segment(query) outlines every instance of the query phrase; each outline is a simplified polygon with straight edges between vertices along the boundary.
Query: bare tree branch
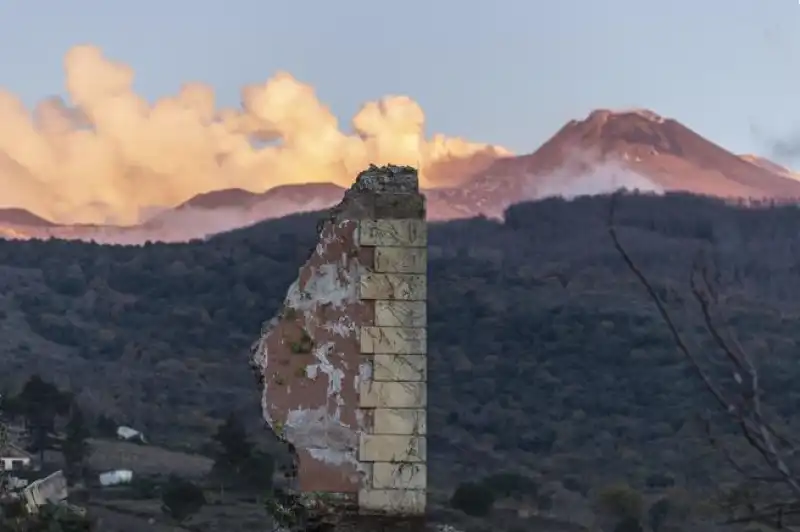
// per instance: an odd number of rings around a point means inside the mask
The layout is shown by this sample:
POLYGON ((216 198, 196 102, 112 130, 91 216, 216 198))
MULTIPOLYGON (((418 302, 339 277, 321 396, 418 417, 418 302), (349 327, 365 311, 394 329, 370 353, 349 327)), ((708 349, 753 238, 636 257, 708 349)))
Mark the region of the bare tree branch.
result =
POLYGON ((763 505, 759 508, 752 507, 746 516, 729 522, 758 522, 777 529, 790 530, 783 520, 789 515, 800 515, 800 481, 787 462, 799 449, 789 438, 781 434, 764 414, 759 372, 751 357, 742 346, 733 331, 728 330, 724 334, 714 318, 712 308, 720 301, 716 286, 720 278, 719 272, 711 272, 707 262, 696 259, 690 274, 689 285, 693 298, 699 307, 705 329, 729 366, 735 386, 734 390, 728 391, 714 380, 701 364, 697 353, 693 351, 678 329, 673 318, 650 281, 621 244, 615 224, 616 207, 620 193, 611 195, 608 217, 608 232, 615 248, 629 269, 645 290, 667 327, 677 347, 728 418, 738 426, 746 442, 759 455, 771 474, 753 474, 730 453, 712 434, 709 425, 707 431, 712 445, 721 450, 724 458, 739 474, 752 481, 777 484, 785 487, 793 494, 794 500, 763 505))
POLYGON ((619 192, 611 196, 608 221, 608 231, 615 248, 623 259, 629 269, 636 277, 645 289, 656 306, 659 313, 666 324, 678 348, 684 355, 719 404, 724 410, 728 411, 734 408, 702 368, 694 354, 688 347, 668 311, 650 282, 644 275, 621 244, 614 223, 614 219, 619 192))

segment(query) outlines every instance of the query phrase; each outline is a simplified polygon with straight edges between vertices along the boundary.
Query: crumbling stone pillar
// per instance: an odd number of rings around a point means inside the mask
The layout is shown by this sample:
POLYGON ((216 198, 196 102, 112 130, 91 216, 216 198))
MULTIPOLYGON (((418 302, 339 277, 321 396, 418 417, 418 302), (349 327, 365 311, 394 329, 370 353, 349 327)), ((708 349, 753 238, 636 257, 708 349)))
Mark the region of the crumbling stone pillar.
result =
POLYGON ((387 166, 363 171, 341 201, 318 226, 319 242, 287 293, 281 312, 267 324, 254 348, 252 363, 262 384, 262 411, 267 422, 296 452, 296 472, 291 488, 302 494, 327 494, 324 506, 349 506, 361 515, 421 516, 426 510, 426 293, 427 239, 424 196, 419 192, 417 171, 411 167, 387 166))
POLYGON ((359 401, 360 411, 365 422, 359 443, 359 460, 367 473, 358 496, 359 510, 420 514, 425 512, 426 466, 426 384, 427 378, 426 301, 427 237, 424 219, 396 219, 387 217, 359 222, 359 243, 370 250, 373 264, 362 276, 360 282, 360 299, 374 309, 374 323, 361 326, 360 339, 362 376, 359 401))

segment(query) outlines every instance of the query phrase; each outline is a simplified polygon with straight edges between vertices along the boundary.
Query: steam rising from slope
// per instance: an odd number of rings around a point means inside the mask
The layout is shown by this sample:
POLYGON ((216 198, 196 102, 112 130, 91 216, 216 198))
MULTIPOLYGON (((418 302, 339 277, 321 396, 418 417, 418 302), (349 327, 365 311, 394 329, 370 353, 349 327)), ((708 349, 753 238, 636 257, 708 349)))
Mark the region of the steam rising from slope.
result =
MULTIPOLYGON (((664 194, 664 188, 652 180, 634 170, 621 161, 607 160, 602 162, 596 162, 589 171, 576 172, 565 169, 558 170, 548 175, 537 187, 535 191, 535 197, 545 197, 558 196, 570 199, 585 195, 593 195, 610 194, 622 189, 647 193, 664 194)), ((575 155, 573 160, 583 159, 583 156, 575 155)))
POLYGON ((65 56, 66 84, 71 103, 54 97, 39 103, 31 116, 16 96, 0 91, 0 206, 22 207, 57 222, 132 224, 141 221, 142 213, 160 206, 173 206, 198 193, 233 187, 260 192, 278 185, 309 182, 332 182, 348 187, 355 175, 370 163, 419 165, 423 187, 452 186, 470 175, 463 170, 478 171, 498 157, 511 154, 502 148, 436 135, 429 139, 424 138, 424 114, 418 104, 405 96, 391 96, 365 104, 352 120, 353 134, 342 132, 334 115, 317 98, 313 88, 298 81, 287 73, 279 73, 265 83, 242 88, 242 109, 217 109, 212 88, 198 83, 185 84, 177 95, 150 104, 131 90, 135 72, 128 66, 106 59, 100 50, 90 46, 73 47, 65 56))

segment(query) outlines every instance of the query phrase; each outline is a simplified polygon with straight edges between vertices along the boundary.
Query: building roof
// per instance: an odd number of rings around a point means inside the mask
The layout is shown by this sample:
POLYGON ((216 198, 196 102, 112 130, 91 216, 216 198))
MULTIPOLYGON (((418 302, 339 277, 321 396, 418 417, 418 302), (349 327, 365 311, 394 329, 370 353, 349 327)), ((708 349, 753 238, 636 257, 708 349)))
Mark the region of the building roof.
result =
POLYGON ((32 455, 24 450, 12 444, 7 444, 6 446, 0 449, 0 458, 23 459, 31 459, 32 455))

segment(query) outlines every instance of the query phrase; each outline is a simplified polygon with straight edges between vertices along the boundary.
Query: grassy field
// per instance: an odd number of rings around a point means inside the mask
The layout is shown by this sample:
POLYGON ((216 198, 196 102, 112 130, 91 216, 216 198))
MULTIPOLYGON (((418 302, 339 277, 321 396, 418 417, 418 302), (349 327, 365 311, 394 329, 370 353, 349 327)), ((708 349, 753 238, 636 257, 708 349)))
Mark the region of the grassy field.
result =
MULTIPOLYGON (((93 517, 98 520, 98 530, 105 532, 172 532, 182 530, 205 531, 242 530, 268 530, 270 519, 263 505, 234 493, 221 492, 217 489, 207 489, 205 493, 208 503, 202 510, 180 525, 174 522, 162 511, 160 498, 157 494, 147 497, 136 488, 136 482, 142 480, 160 482, 167 476, 173 475, 192 480, 202 486, 209 487, 205 480, 213 464, 211 459, 201 455, 176 451, 152 445, 143 445, 113 440, 89 439, 92 452, 89 458, 89 467, 95 473, 117 469, 128 469, 134 472, 134 484, 130 486, 103 487, 90 487, 89 502, 83 504, 93 517)), ((53 465, 58 465, 59 456, 55 453, 48 453, 47 460, 53 465)))
POLYGON ((133 500, 119 499, 115 500, 93 502, 88 505, 88 509, 94 517, 100 519, 99 530, 114 532, 139 532, 145 530, 155 532, 170 532, 183 530, 224 531, 228 530, 245 531, 261 531, 270 530, 270 520, 262 505, 234 500, 224 501, 212 501, 182 525, 176 524, 162 513, 160 500, 133 500))
POLYGON ((174 474, 183 478, 200 478, 205 476, 211 469, 213 462, 210 458, 196 454, 188 454, 148 445, 138 445, 133 443, 94 439, 90 439, 89 443, 92 448, 90 466, 92 470, 105 471, 116 469, 129 469, 142 476, 174 474))

